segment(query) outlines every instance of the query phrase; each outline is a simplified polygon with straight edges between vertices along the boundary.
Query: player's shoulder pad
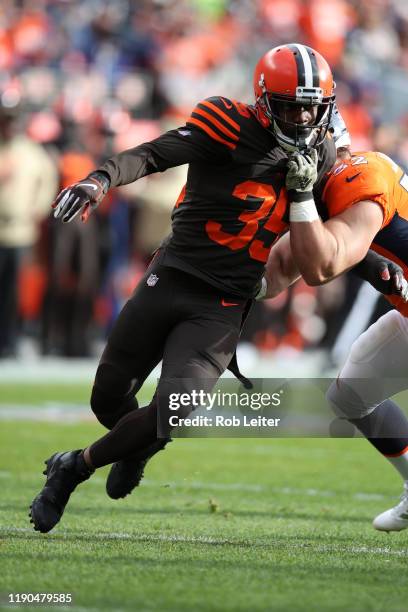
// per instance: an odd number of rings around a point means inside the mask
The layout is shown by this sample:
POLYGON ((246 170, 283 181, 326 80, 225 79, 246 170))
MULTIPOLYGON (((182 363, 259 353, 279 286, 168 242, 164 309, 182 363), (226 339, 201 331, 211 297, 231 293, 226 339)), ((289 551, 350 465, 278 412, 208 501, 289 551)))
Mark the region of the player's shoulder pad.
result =
POLYGON ((215 96, 206 99, 198 103, 193 110, 186 124, 194 125, 199 128, 207 134, 210 138, 231 150, 234 150, 239 142, 242 122, 243 118, 247 119, 252 117, 247 105, 225 97, 215 96))

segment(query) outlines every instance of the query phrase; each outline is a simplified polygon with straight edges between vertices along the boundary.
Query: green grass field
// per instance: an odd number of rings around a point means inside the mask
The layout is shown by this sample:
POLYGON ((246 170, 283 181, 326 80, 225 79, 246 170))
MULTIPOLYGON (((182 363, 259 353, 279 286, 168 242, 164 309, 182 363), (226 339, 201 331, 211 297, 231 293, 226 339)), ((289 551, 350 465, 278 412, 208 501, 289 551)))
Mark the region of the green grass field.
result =
MULTIPOLYGON (((32 531, 28 516, 29 503, 43 485, 43 460, 57 450, 80 448, 104 432, 101 426, 88 422, 75 424, 0 420, 0 596, 5 610, 7 593, 72 593, 74 603, 65 610, 202 611, 305 610, 406 611, 408 595, 407 565, 408 533, 386 535, 372 530, 371 519, 379 512, 394 504, 402 488, 398 477, 364 440, 318 439, 178 439, 150 463, 143 486, 126 500, 111 501, 103 491, 107 470, 100 470, 74 494, 61 523, 47 536, 32 531)), ((0 385, 0 404, 33 403, 32 411, 45 400, 85 401, 88 391, 85 387, 37 386, 28 387, 22 400, 21 388, 0 385)))

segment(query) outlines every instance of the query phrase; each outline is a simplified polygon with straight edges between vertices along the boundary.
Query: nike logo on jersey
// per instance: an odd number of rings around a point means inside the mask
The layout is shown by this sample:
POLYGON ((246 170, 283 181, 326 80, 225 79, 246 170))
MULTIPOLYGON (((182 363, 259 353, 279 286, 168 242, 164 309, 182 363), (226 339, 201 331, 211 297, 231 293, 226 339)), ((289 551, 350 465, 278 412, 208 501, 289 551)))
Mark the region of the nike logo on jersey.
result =
POLYGON ((223 98, 222 97, 220 98, 224 105, 227 109, 232 109, 232 103, 227 103, 227 101, 223 98))
POLYGON ((222 306, 226 307, 233 306, 237 306, 240 304, 238 303, 234 303, 225 301, 225 299, 222 299, 221 302, 222 306))
POLYGON ((360 172, 350 177, 346 177, 346 179, 345 179, 347 183, 350 183, 362 173, 360 172))

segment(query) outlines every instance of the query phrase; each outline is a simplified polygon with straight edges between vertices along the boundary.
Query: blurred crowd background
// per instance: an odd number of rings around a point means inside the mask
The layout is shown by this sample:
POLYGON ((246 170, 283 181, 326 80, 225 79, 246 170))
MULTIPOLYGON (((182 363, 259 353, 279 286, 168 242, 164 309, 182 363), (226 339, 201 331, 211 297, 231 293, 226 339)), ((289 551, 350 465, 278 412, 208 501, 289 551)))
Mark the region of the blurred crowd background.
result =
MULTIPOLYGON (((351 133, 354 151, 373 149, 387 153, 404 168, 408 168, 408 2, 399 0, 86 0, 0 0, 0 358, 19 356, 22 338, 32 338, 39 355, 88 356, 94 353, 95 341, 104 339, 122 305, 142 274, 152 252, 169 230, 171 211, 183 183, 186 168, 178 168, 112 191, 87 224, 75 223, 61 225, 50 216, 50 205, 59 188, 80 179, 114 152, 130 148, 184 122, 193 106, 204 97, 218 94, 252 103, 252 72, 256 61, 266 50, 281 43, 302 42, 319 50, 331 64, 337 85, 337 103, 351 133)), ((343 277, 322 288, 308 288, 302 282, 275 300, 256 305, 242 337, 264 355, 280 351, 302 351, 323 346, 328 352, 328 362, 341 360, 341 342, 346 343, 385 308, 367 288, 359 289, 357 279, 343 277)))

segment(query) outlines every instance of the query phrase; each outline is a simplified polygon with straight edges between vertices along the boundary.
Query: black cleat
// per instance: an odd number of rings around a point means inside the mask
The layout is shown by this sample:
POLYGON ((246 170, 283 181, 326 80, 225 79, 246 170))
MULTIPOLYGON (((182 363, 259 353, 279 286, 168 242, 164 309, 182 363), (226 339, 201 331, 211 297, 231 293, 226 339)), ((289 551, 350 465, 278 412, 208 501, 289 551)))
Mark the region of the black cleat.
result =
POLYGON ((151 458, 158 452, 164 448, 171 439, 166 438, 164 439, 159 439, 142 451, 126 459, 121 460, 113 464, 108 475, 106 483, 106 491, 109 497, 113 499, 118 499, 126 497, 129 494, 139 485, 143 477, 146 465, 151 458))
POLYGON ((43 533, 49 532, 60 520, 70 496, 78 484, 88 479, 92 473, 84 461, 81 449, 75 451, 63 452, 52 455, 45 463, 47 467, 43 474, 47 476, 47 480, 45 485, 41 491, 34 499, 30 507, 30 522, 34 524, 34 529, 43 533))

